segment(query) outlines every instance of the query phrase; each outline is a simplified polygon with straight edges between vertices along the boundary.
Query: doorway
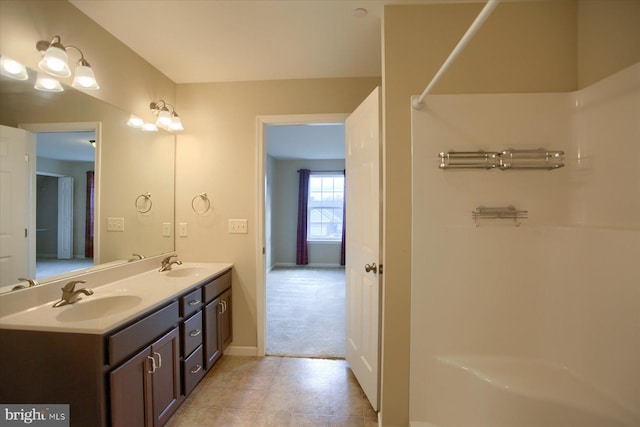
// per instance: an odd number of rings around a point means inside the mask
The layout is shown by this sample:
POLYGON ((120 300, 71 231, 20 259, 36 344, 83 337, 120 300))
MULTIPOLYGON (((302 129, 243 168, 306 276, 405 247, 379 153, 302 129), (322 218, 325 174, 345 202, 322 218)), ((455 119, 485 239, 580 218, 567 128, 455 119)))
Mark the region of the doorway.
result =
MULTIPOLYGON (((298 191, 297 170, 301 168, 338 171, 344 171, 344 122, 347 116, 343 114, 323 114, 317 115, 283 116, 263 116, 258 118, 260 137, 258 173, 265 179, 258 208, 258 232, 260 237, 258 250, 258 285, 258 355, 275 354, 311 357, 344 357, 344 333, 337 332, 338 350, 330 350, 328 346, 307 346, 303 349, 282 351, 279 347, 270 345, 268 327, 270 323, 282 322, 299 327, 297 332, 291 328, 273 328, 290 339, 290 343, 308 343, 316 338, 316 344, 327 341, 319 331, 337 328, 320 324, 322 316, 313 317, 312 312, 321 306, 322 292, 314 288, 311 278, 325 274, 337 279, 338 286, 344 287, 344 269, 340 267, 339 256, 330 261, 318 257, 303 268, 295 265, 297 203, 298 191), (300 133, 306 130, 309 134, 333 132, 342 135, 340 146, 341 155, 337 156, 318 151, 314 154, 302 148, 300 133), (306 311, 308 322, 291 322, 295 311, 303 307, 295 302, 311 301, 315 307, 306 311), (285 139, 275 148, 269 145, 274 130, 278 133, 291 133, 290 137, 285 139), (295 208, 283 210, 273 209, 292 202, 295 208), (269 289, 274 289, 273 295, 268 295, 269 289), (278 320, 277 314, 284 314, 278 320), (284 320, 289 315, 289 321, 284 320), (295 285, 302 283, 306 286, 295 285), (284 185, 278 183, 286 181, 284 185)), ((331 243, 318 243, 313 245, 316 255, 322 257, 322 253, 331 252, 331 243)), ((333 307, 341 316, 338 320, 344 329, 344 311, 337 302, 333 307)), ((326 144, 317 144, 319 148, 327 149, 326 144)), ((280 338, 271 334, 272 340, 280 338)))
POLYGON ((35 270, 33 276, 40 280, 51 276, 65 273, 94 265, 94 232, 97 211, 96 206, 97 201, 95 175, 99 142, 99 123, 95 122, 85 123, 56 123, 26 124, 20 126, 36 135, 36 159, 35 174, 32 178, 32 191, 36 198, 36 205, 28 210, 34 218, 36 231, 32 241, 35 270))

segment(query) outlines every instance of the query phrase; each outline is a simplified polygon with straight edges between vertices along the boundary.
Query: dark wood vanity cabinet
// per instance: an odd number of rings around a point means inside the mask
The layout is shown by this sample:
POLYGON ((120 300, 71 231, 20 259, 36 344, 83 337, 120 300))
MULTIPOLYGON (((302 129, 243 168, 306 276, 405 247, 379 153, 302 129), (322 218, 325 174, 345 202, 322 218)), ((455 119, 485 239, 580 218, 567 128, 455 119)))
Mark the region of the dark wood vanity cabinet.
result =
POLYGON ((225 274, 220 276, 204 286, 205 303, 204 314, 204 320, 206 327, 206 333, 204 339, 205 365, 207 370, 210 369, 221 356, 232 340, 231 299, 231 273, 230 271, 225 274))
POLYGON ((0 342, 3 348, 15 349, 0 355, 0 403, 62 403, 71 405, 70 427, 158 427, 164 425, 179 406, 219 358, 232 339, 231 310, 231 270, 229 269, 210 280, 196 284, 158 308, 140 314, 136 320, 104 334, 92 334, 0 329, 0 342))
POLYGON ((223 306, 221 311, 219 323, 220 339, 222 351, 226 349, 232 341, 233 337, 232 332, 232 294, 231 289, 227 289, 220 297, 220 302, 223 306))
POLYGON ((168 333, 157 340, 110 373, 111 427, 145 426, 143 427, 162 426, 176 410, 180 400, 179 341, 178 328, 174 328, 168 333))

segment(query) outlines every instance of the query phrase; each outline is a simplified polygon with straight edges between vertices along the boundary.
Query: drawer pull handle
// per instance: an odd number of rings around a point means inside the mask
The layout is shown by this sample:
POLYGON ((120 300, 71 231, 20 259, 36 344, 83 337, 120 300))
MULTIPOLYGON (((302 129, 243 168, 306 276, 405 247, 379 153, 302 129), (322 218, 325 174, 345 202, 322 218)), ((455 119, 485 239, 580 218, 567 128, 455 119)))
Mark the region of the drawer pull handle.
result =
POLYGON ((187 303, 191 306, 195 306, 201 303, 202 302, 198 299, 194 300, 192 300, 187 303))
POLYGON ((202 366, 200 365, 196 365, 196 367, 194 369, 190 370, 191 375, 192 374, 195 374, 199 372, 202 368, 202 366))
POLYGON ((194 337, 198 337, 196 336, 200 335, 201 331, 200 329, 196 329, 192 331, 189 334, 189 336, 194 337))
POLYGON ((157 367, 158 369, 162 367, 162 363, 161 354, 157 352, 154 352, 154 356, 157 355, 158 359, 158 365, 157 367))
POLYGON ((155 358, 151 356, 146 357, 151 360, 151 366, 152 366, 151 370, 146 371, 151 374, 152 373, 154 373, 157 368, 155 358))

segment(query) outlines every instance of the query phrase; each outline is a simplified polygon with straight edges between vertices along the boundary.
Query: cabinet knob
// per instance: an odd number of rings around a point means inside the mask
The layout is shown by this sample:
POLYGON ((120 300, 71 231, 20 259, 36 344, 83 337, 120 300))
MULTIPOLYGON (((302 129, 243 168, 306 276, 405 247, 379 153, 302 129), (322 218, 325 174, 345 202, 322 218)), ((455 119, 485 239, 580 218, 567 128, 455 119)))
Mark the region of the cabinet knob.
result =
POLYGON ((202 366, 197 364, 195 368, 190 370, 191 375, 192 374, 195 374, 199 372, 202 368, 202 366))
POLYGON ((191 306, 195 306, 201 303, 202 302, 198 299, 194 300, 192 300, 187 303, 191 306))
POLYGON ((189 334, 189 336, 194 337, 198 336, 199 334, 200 336, 201 331, 200 329, 196 329, 192 331, 189 334))

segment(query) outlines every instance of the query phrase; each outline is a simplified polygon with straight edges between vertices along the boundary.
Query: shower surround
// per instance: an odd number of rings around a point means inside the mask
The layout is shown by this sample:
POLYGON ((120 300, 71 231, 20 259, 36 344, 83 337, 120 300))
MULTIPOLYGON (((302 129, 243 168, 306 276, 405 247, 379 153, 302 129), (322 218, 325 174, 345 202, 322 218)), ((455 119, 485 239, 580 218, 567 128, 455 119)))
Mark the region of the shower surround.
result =
POLYGON ((607 427, 640 425, 640 196, 640 64, 636 64, 582 90, 569 93, 453 95, 430 95, 423 110, 412 110, 413 183, 413 214, 410 419, 412 427, 607 427), (497 151, 508 148, 533 149, 565 150, 565 167, 555 170, 439 170, 438 154, 443 151, 497 151), (470 213, 478 207, 511 206, 529 212, 518 228, 512 220, 489 220, 475 225, 470 213))

